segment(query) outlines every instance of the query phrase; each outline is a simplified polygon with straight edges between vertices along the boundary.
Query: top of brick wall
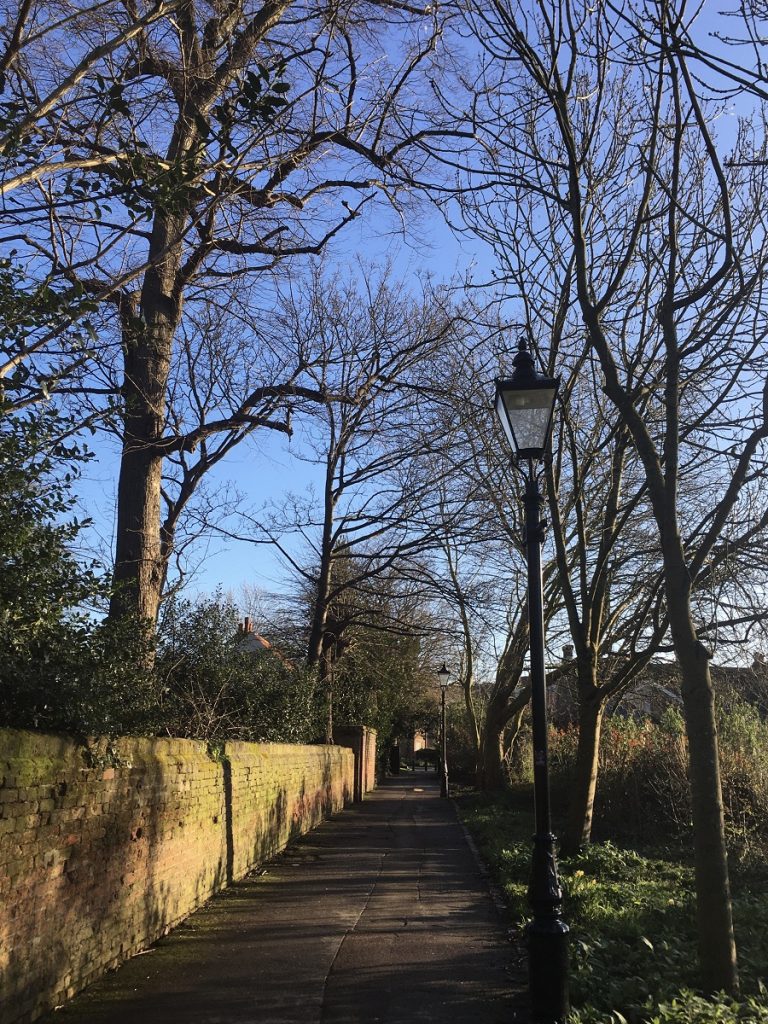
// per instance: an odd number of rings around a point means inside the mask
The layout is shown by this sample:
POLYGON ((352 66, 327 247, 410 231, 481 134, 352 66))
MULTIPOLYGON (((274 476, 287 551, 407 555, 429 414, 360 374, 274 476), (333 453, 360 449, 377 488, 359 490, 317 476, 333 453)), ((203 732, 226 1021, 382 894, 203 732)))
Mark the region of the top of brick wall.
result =
MULTIPOLYGON (((3 775, 11 770, 17 785, 31 785, 54 774, 70 773, 97 767, 179 764, 183 761, 197 761, 213 759, 206 741, 163 737, 91 737, 82 743, 71 736, 10 729, 0 729, 0 785, 3 775)), ((237 759, 252 758, 261 752, 265 756, 273 756, 295 750, 295 745, 287 744, 228 741, 224 746, 224 755, 237 759)), ((329 750, 323 744, 316 749, 329 750)))

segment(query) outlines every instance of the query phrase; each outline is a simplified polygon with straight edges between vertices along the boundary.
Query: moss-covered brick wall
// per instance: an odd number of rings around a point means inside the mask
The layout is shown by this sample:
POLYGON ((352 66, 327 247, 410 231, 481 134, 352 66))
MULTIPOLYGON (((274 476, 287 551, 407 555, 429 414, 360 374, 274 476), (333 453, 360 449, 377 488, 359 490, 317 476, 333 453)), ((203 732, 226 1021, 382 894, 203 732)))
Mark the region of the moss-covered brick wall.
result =
POLYGON ((124 959, 147 947, 213 894, 353 799, 354 753, 342 747, 230 743, 216 753, 199 741, 128 738, 79 744, 67 737, 0 729, 0 1020, 5 1024, 25 1024, 66 999, 124 959))

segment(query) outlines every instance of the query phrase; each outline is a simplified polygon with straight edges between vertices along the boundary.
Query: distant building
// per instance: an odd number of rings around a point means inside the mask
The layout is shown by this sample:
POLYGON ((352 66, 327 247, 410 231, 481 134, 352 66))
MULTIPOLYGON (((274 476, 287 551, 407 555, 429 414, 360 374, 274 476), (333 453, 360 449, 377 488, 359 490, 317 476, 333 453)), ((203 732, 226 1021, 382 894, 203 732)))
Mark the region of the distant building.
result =
POLYGON ((412 735, 400 740, 399 745, 401 759, 407 761, 412 760, 413 756, 420 751, 430 747, 429 737, 426 730, 416 729, 412 735))
POLYGON ((259 656, 267 652, 276 657, 288 668, 294 668, 293 663, 287 658, 265 638, 254 631, 250 617, 246 615, 243 622, 238 624, 238 637, 241 649, 248 653, 259 656))

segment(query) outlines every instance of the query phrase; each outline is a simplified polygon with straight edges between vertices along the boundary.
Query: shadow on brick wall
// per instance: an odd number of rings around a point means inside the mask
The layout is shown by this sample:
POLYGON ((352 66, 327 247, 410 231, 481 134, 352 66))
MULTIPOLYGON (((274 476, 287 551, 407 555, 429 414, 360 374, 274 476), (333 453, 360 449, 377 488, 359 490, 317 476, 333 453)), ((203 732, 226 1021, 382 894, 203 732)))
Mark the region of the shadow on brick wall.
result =
POLYGON ((34 1019, 44 1010, 61 1003, 105 971, 150 944, 223 885, 226 876, 222 858, 208 857, 196 871, 182 849, 192 821, 184 815, 182 793, 177 789, 167 801, 158 800, 176 766, 159 759, 146 759, 139 769, 88 765, 82 758, 78 767, 67 757, 67 770, 50 785, 30 786, 37 806, 46 808, 36 816, 26 815, 25 841, 15 849, 16 892, 6 925, 8 955, 4 967, 4 998, 0 1003, 0 1018, 5 1022, 34 1019))
POLYGON ((0 792, 15 792, 18 799, 3 804, 2 819, 7 822, 13 806, 14 831, 0 833, 0 894, 6 897, 0 916, 2 990, 0 1016, 4 1024, 31 1021, 70 997, 108 970, 156 941, 214 894, 337 810, 352 796, 350 758, 339 751, 241 744, 239 761, 211 756, 203 743, 173 740, 119 740, 110 749, 109 759, 64 737, 28 736, 29 756, 13 758, 0 729, 0 792))

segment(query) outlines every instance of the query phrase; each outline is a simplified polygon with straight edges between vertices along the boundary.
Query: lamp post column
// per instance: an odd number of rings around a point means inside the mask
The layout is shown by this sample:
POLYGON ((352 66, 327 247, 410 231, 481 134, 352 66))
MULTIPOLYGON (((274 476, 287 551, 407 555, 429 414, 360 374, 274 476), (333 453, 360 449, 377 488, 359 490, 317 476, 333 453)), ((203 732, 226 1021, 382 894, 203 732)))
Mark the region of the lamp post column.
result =
POLYGON ((440 775, 441 797, 448 797, 447 741, 446 718, 446 691, 451 682, 450 673, 445 662, 437 672, 437 676, 440 684, 441 694, 441 727, 440 758, 440 775))
POLYGON ((441 773, 440 783, 441 789, 441 797, 447 798, 449 796, 447 758, 446 706, 446 695, 447 685, 441 685, 441 749, 440 753, 441 773))
POLYGON ((561 916, 562 892, 558 877, 554 837, 551 827, 546 700, 541 549, 544 538, 544 524, 541 516, 542 498, 531 459, 525 489, 525 539, 528 573, 529 630, 534 773, 535 835, 528 898, 534 915, 527 932, 532 1020, 537 1024, 562 1024, 568 1012, 567 959, 567 926, 561 916))

